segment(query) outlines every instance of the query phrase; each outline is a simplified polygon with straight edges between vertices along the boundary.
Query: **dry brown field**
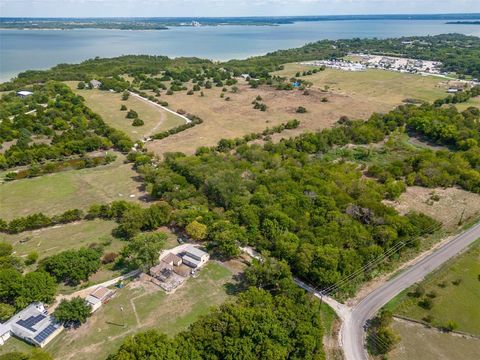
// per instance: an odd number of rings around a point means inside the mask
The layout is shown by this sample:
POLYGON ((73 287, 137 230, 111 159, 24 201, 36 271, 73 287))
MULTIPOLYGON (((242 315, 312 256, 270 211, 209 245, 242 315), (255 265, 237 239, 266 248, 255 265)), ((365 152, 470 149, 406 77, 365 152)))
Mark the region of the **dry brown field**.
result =
MULTIPOLYGON (((430 101, 444 96, 446 85, 444 79, 376 70, 357 73, 328 69, 326 71, 304 78, 313 83, 308 95, 304 95, 302 90, 282 91, 265 85, 253 90, 243 79, 239 81, 237 93, 232 93, 230 88, 221 99, 222 88, 203 89, 205 96, 201 97, 199 92, 188 96, 185 91, 177 92, 170 96, 162 94, 160 98, 168 102, 171 109, 176 110, 182 109, 203 119, 205 123, 165 139, 148 143, 149 149, 160 155, 166 152, 180 151, 190 155, 200 146, 212 146, 217 144, 220 139, 240 137, 249 133, 262 131, 267 127, 277 125, 296 118, 301 121, 300 128, 272 136, 274 141, 284 137, 294 136, 306 131, 315 131, 332 126, 342 115, 354 119, 366 119, 374 112, 386 112, 401 104, 404 99, 412 98, 430 101), (262 112, 253 108, 252 101, 259 95, 263 98, 262 102, 268 106, 267 111, 262 112), (306 114, 295 113, 299 105, 308 109, 306 114), (328 102, 321 102, 324 97, 328 102), (225 101, 228 96, 231 101, 225 101)), ((287 64, 284 70, 277 74, 284 76, 294 76, 302 67, 297 64, 287 64)))

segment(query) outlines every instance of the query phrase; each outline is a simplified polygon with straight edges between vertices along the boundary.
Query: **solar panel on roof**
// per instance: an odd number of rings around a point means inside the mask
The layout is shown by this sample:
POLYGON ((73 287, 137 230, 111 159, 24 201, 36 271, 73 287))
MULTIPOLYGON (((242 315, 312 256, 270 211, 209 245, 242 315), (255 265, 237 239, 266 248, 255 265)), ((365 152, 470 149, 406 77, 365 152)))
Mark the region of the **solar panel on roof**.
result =
POLYGON ((42 314, 35 316, 30 316, 30 317, 26 319, 22 319, 18 321, 17 320, 17 324, 33 332, 37 331, 32 327, 34 326, 41 321, 46 318, 46 316, 42 314))
POLYGON ((53 333, 58 329, 58 326, 54 324, 50 324, 38 334, 33 339, 39 343, 41 343, 46 339, 53 333))

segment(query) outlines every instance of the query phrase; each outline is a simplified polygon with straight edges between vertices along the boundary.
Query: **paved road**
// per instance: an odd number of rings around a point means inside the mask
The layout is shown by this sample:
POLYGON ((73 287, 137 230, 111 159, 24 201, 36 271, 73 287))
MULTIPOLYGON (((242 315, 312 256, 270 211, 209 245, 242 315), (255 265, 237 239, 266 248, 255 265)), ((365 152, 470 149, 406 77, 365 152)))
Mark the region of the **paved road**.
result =
POLYGON ((367 320, 371 319, 379 310, 384 305, 390 300, 402 291, 417 282, 422 280, 425 276, 465 249, 477 239, 480 238, 480 223, 479 223, 454 238, 406 270, 402 272, 368 295, 362 300, 344 317, 341 332, 341 342, 346 360, 364 360, 368 358, 364 345, 365 334, 364 330, 364 326, 367 320))

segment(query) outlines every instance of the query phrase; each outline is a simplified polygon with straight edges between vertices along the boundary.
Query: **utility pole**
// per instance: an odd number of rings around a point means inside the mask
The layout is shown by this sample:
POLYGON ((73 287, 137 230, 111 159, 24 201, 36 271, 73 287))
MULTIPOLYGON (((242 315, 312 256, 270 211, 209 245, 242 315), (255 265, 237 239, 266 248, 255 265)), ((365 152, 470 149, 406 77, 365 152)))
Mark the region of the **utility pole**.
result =
POLYGON ((126 326, 125 321, 124 314, 124 310, 123 306, 120 306, 120 310, 122 315, 122 326, 124 327, 126 326))
POLYGON ((466 210, 466 208, 464 208, 461 215, 458 225, 461 226, 463 224, 463 220, 464 214, 466 210))

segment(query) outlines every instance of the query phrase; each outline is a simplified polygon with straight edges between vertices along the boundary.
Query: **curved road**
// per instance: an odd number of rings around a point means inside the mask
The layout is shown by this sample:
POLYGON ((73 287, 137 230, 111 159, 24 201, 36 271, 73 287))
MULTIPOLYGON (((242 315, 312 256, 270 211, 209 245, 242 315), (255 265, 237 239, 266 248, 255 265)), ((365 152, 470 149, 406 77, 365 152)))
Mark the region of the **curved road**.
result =
POLYGON ((380 309, 384 305, 390 300, 402 291, 415 283, 422 280, 425 276, 465 249, 477 239, 480 238, 480 223, 479 223, 454 238, 436 250, 390 280, 372 292, 364 298, 349 311, 343 318, 343 322, 341 330, 341 342, 344 354, 346 360, 367 360, 368 356, 364 345, 365 335, 364 327, 366 322, 374 316, 380 309))

